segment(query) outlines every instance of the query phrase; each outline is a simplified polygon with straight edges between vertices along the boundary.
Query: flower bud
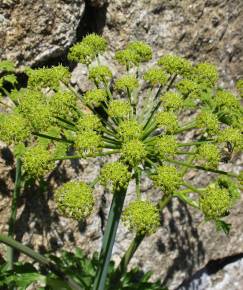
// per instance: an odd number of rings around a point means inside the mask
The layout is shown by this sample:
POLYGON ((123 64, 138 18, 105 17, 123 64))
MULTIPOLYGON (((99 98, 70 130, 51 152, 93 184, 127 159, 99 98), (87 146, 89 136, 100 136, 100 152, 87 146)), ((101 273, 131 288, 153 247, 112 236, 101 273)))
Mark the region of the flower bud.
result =
POLYGON ((102 83, 106 83, 112 78, 112 74, 110 70, 107 66, 100 66, 102 65, 90 68, 89 73, 89 79, 93 80, 96 84, 102 83))
POLYGON ((91 114, 85 114, 79 118, 76 124, 77 129, 80 131, 97 130, 101 128, 101 122, 99 118, 95 115, 90 113, 91 114))
POLYGON ((156 186, 161 188, 164 192, 172 193, 173 192, 179 188, 182 181, 181 175, 178 173, 176 168, 177 167, 164 165, 162 166, 157 167, 156 173, 153 177, 154 182, 156 186))
POLYGON ((94 199, 91 188, 86 184, 82 182, 78 181, 71 181, 66 183, 61 187, 56 190, 55 195, 55 200, 57 204, 58 209, 60 213, 67 217, 75 219, 81 221, 87 218, 92 212, 94 205, 94 199))
POLYGON ((166 84, 168 80, 168 76, 165 73, 163 69, 156 67, 152 67, 154 68, 150 68, 144 75, 144 80, 148 82, 153 86, 159 85, 162 86, 166 84))
POLYGON ((119 162, 113 162, 105 164, 103 168, 101 170, 100 183, 113 191, 126 187, 131 177, 131 175, 128 170, 128 167, 122 163, 118 161, 119 162))
POLYGON ((124 143, 123 143, 121 151, 122 156, 123 160, 129 163, 130 165, 135 166, 142 162, 146 156, 147 154, 147 152, 144 145, 141 141, 136 139, 133 139, 124 143))
POLYGON ((141 125, 135 120, 127 120, 122 122, 121 122, 118 127, 117 132, 118 130, 118 134, 122 139, 123 140, 137 139, 141 136, 142 130, 141 125))
POLYGON ((175 111, 183 108, 183 100, 182 96, 177 93, 173 92, 168 92, 164 94, 160 99, 163 105, 163 107, 166 111, 169 110, 175 111))
POLYGON ((190 71, 192 67, 191 63, 187 60, 179 56, 171 55, 168 54, 163 56, 159 59, 158 64, 162 66, 164 70, 170 74, 179 74, 183 75, 189 72, 191 72, 190 71))
POLYGON ((135 41, 128 44, 127 49, 134 51, 136 53, 138 62, 146 62, 152 59, 152 50, 150 46, 144 42, 140 41, 135 41))
POLYGON ((124 211, 123 213, 122 220, 127 227, 132 231, 139 234, 151 235, 152 234, 157 230, 160 225, 160 217, 158 209, 150 202, 148 201, 137 200, 135 201, 130 203, 124 211))
POLYGON ((95 53, 93 49, 88 45, 82 42, 79 42, 70 48, 68 55, 68 60, 75 62, 84 64, 88 65, 93 61, 95 57, 95 53))
POLYGON ((176 139, 174 136, 168 135, 163 135, 165 136, 158 137, 156 140, 155 144, 155 148, 161 158, 171 157, 171 156, 175 155, 177 148, 177 144, 176 139))
POLYGON ((220 161, 220 154, 219 150, 216 145, 212 144, 202 144, 198 149, 198 151, 195 157, 196 157, 196 160, 200 161, 200 163, 206 167, 211 168, 217 168, 220 161))

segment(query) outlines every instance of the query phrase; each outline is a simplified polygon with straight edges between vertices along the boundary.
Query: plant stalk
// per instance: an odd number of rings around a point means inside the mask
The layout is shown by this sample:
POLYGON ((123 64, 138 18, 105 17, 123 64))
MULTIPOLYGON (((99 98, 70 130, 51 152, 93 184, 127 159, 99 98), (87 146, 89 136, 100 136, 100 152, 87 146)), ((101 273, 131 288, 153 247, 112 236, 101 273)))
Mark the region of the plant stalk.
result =
MULTIPOLYGON (((17 204, 20 193, 21 185, 21 159, 17 157, 16 164, 15 183, 12 200, 11 211, 11 213, 8 224, 9 224, 8 235, 9 237, 13 237, 14 236, 15 226, 17 211, 17 204)), ((11 270, 13 269, 14 259, 14 248, 10 247, 9 246, 7 252, 9 268, 11 270)))
POLYGON ((106 226, 101 248, 99 265, 93 287, 93 290, 104 290, 108 269, 111 257, 113 247, 115 240, 116 235, 118 226, 122 212, 125 197, 127 188, 123 188, 114 192, 113 198, 109 213, 107 225, 106 226))

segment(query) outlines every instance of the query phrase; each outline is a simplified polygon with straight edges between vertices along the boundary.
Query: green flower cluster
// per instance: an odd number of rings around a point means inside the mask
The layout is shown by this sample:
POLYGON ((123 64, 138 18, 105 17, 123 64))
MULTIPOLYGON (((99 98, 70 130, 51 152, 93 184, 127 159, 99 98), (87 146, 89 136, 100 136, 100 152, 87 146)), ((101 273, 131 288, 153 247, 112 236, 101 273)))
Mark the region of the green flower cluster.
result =
POLYGON ((160 225, 160 217, 158 209, 149 201, 136 200, 136 201, 131 202, 128 206, 124 211, 122 219, 124 223, 130 230, 140 234, 150 235, 154 233, 158 228, 160 225))
MULTIPOLYGON (((145 73, 143 63, 152 59, 152 48, 142 41, 133 41, 122 50, 115 53, 115 59, 124 66, 126 71, 114 77, 109 67, 100 63, 99 55, 105 52, 107 44, 104 38, 95 34, 90 34, 71 48, 68 54, 68 60, 86 64, 88 68, 88 77, 92 82, 92 88, 81 95, 69 82, 70 76, 68 69, 60 65, 56 67, 26 70, 29 79, 26 89, 12 91, 10 95, 13 102, 13 112, 0 114, 0 138, 7 143, 16 146, 21 155, 24 169, 32 177, 39 178, 54 168, 56 160, 94 157, 113 156, 117 162, 108 163, 103 166, 98 182, 113 192, 123 192, 131 180, 135 182, 136 200, 125 209, 123 219, 131 230, 144 234, 152 234, 159 225, 159 214, 157 208, 149 201, 141 201, 141 181, 146 176, 152 180, 156 188, 160 189, 166 197, 176 197, 201 210, 207 219, 219 220, 226 215, 238 195, 238 184, 242 178, 234 173, 224 171, 218 168, 224 160, 221 156, 221 150, 226 149, 233 154, 243 149, 243 135, 241 134, 242 110, 240 99, 242 95, 242 80, 237 83, 240 97, 220 88, 217 83, 218 73, 214 65, 206 63, 194 64, 183 57, 172 55, 164 55, 150 69, 147 63, 145 73), (212 172, 212 182, 203 189, 199 189, 185 180, 186 171, 190 170, 212 172), (21 146, 25 148, 22 152, 21 146)), ((80 182, 72 182, 57 191, 56 200, 61 212, 70 217, 84 219, 90 214, 94 201, 89 187, 80 182)))
POLYGON ((107 44, 106 40, 102 37, 95 34, 90 34, 83 38, 83 40, 72 47, 71 48, 68 54, 68 60, 88 65, 100 54, 102 54, 106 51, 107 44))
POLYGON ((131 177, 131 173, 129 172, 128 167, 121 162, 113 162, 105 164, 101 171, 100 179, 100 183, 113 191, 113 192, 122 188, 126 187, 131 177))
POLYGON ((91 188, 86 184, 82 182, 78 181, 71 181, 66 183, 61 187, 56 190, 55 195, 55 200, 57 204, 58 209, 62 215, 81 221, 85 219, 92 213, 94 205, 94 199, 91 188))

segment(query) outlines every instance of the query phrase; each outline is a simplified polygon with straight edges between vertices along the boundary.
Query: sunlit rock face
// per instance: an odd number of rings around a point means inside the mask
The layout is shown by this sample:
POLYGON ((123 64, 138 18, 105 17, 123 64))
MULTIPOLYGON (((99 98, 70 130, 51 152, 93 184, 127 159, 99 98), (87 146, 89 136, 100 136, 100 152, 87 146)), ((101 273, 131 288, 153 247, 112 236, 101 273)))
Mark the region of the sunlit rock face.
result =
POLYGON ((0 58, 5 59, 7 58, 15 61, 17 65, 30 65, 45 61, 51 57, 57 57, 63 54, 70 45, 75 41, 77 28, 84 9, 84 0, 40 0, 36 1, 30 0, 3 0, 0 4, 0 58))

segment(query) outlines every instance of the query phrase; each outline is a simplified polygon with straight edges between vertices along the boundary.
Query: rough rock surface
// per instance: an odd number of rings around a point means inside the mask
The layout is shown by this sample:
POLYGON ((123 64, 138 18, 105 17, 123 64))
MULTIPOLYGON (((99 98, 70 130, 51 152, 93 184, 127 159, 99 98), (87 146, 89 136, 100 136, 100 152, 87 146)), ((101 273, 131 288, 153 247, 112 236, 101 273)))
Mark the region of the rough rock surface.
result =
POLYGON ((239 0, 230 1, 226 0, 209 0, 205 1, 181 0, 183 1, 175 0, 170 1, 164 0, 142 0, 138 1, 126 0, 120 0, 118 1, 110 1, 107 11, 106 18, 106 25, 103 33, 110 41, 114 49, 122 48, 129 40, 138 39, 146 41, 152 45, 156 54, 161 55, 165 53, 177 53, 195 60, 201 60, 210 61, 218 65, 224 80, 228 82, 242 77, 243 71, 241 64, 243 57, 242 49, 243 39, 242 27, 243 15, 243 2, 239 0))
POLYGON ((84 8, 84 0, 60 0, 40 0, 36 1, 24 0, 4 0, 0 2, 0 58, 3 59, 7 58, 13 60, 19 65, 30 65, 35 64, 50 58, 62 55, 65 51, 74 41, 76 37, 76 30, 80 21, 84 8))
MULTIPOLYGON (((212 0, 203 1, 179 0, 166 1, 162 0, 118 0, 109 2, 102 19, 106 18, 106 25, 102 27, 104 36, 109 40, 113 50, 121 48, 130 40, 135 39, 144 40, 152 44, 156 57, 169 52, 178 53, 197 61, 203 60, 214 62, 219 68, 225 86, 233 87, 233 82, 243 75, 241 64, 243 56, 242 49, 242 1, 212 0)), ((215 231, 214 224, 204 223, 202 215, 174 200, 163 213, 162 226, 156 234, 145 240, 132 261, 133 265, 141 266, 145 271, 152 270, 155 274, 153 278, 159 278, 170 286, 170 290, 176 289, 182 282, 207 264, 210 260, 223 258, 243 252, 243 197, 226 221, 233 223, 229 237, 215 231)), ((51 184, 45 195, 32 190, 25 194, 19 204, 18 221, 16 226, 18 239, 40 250, 50 249, 57 250, 63 247, 71 249, 76 246, 83 248, 88 254, 97 250, 101 243, 103 228, 112 196, 99 187, 96 192, 97 204, 94 214, 84 225, 58 216, 53 200, 53 188, 71 178, 80 178, 86 181, 94 178, 98 174, 100 162, 95 161, 90 163, 85 163, 66 162, 65 166, 61 165, 49 178, 51 184)), ((52 35, 36 22, 33 28, 29 22, 44 17, 45 13, 34 18, 32 8, 28 10, 29 18, 20 14, 20 2, 29 5, 30 1, 22 1, 4 0, 0 6, 1 11, 0 23, 4 29, 0 29, 2 57, 13 58, 20 64, 32 64, 63 52, 75 38, 77 25, 84 6, 80 4, 84 1, 62 1, 61 16, 56 23, 63 17, 65 24, 51 28, 52 35), (72 15, 70 23, 65 23, 67 10, 72 15), (19 27, 11 15, 19 15, 20 23, 19 27), (72 23, 72 29, 58 35, 57 31, 64 31, 72 23), (19 37, 13 38, 14 32, 19 37), (22 28, 15 31, 14 27, 22 28)), ((216 275, 205 276, 196 284, 191 284, 184 289, 203 290, 219 289, 223 290, 234 289, 229 277, 236 282, 242 280, 242 261, 226 267, 216 275)), ((10 205, 10 195, 13 179, 13 164, 7 150, 3 149, 0 164, 0 186, 1 190, 0 209, 0 231, 5 231, 10 205)), ((121 225, 117 238, 114 254, 115 261, 119 262, 120 257, 129 244, 133 236, 121 225)), ((81 65, 80 70, 74 69, 73 82, 87 89, 79 75, 80 71, 85 72, 81 65)), ((190 178, 196 182, 207 182, 209 176, 192 172, 190 178)), ((97 9, 107 1, 91 1, 86 1, 97 9)), ((143 188, 145 194, 150 188, 150 184, 145 181, 143 188)), ((237 173, 242 163, 239 158, 234 168, 237 173)), ((51 9, 47 9, 48 17, 42 19, 53 19, 51 9)), ((45 4, 47 1, 35 1, 36 6, 45 4)), ((132 186, 126 202, 130 199, 134 190, 132 186)), ((152 198, 159 199, 158 194, 154 193, 152 198)), ((81 20, 80 25, 89 25, 81 20)), ((226 170, 232 165, 228 164, 226 170)))

